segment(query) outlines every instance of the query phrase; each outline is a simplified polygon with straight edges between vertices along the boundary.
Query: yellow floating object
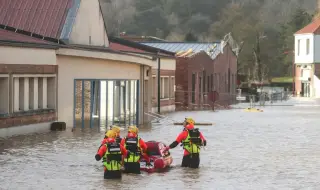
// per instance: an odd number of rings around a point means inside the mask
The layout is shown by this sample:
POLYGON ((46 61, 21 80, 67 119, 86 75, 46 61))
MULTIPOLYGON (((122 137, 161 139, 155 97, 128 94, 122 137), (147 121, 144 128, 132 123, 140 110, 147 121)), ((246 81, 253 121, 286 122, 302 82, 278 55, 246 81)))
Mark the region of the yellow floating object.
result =
MULTIPOLYGON (((200 125, 205 126, 214 125, 214 123, 196 123, 193 125, 197 126, 195 125, 200 125)), ((174 125, 183 125, 182 121, 181 123, 177 122, 178 123, 174 123, 174 125)))
POLYGON ((263 112, 263 110, 255 108, 247 108, 243 110, 246 112, 263 112))

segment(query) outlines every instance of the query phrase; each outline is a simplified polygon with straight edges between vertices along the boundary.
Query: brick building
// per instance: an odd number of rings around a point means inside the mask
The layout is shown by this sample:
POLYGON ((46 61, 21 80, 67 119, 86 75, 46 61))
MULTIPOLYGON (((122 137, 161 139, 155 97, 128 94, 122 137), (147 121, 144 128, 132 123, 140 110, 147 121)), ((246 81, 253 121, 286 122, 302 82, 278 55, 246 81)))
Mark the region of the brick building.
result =
POLYGON ((211 108, 214 102, 220 105, 230 105, 235 97, 237 74, 237 58, 236 54, 232 49, 230 44, 223 41, 219 42, 209 43, 168 42, 143 42, 144 45, 147 45, 176 53, 176 62, 175 83, 176 87, 175 92, 176 110, 187 109, 200 109, 211 108))

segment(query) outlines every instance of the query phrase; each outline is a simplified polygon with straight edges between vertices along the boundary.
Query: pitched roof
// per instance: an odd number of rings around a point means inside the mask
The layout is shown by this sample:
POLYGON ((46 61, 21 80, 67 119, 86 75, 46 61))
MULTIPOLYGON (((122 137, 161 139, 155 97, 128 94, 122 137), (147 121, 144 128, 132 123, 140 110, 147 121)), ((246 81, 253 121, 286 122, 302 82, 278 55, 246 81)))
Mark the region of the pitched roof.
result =
POLYGON ((68 29, 68 26, 72 25, 75 19, 75 15, 77 8, 80 4, 80 0, 1 0, 0 13, 0 24, 1 24, 33 33, 43 36, 58 39, 60 39, 62 31, 68 29))
POLYGON ((313 22, 312 22, 306 26, 295 33, 296 34, 320 34, 320 18, 315 19, 313 22))
POLYGON ((147 52, 156 54, 174 56, 175 54, 175 52, 168 51, 163 49, 150 46, 135 42, 132 41, 119 38, 110 36, 109 38, 108 38, 111 43, 113 43, 114 47, 118 48, 118 50, 125 51, 129 50, 129 46, 133 52, 139 52, 136 50, 142 50, 142 52, 147 52), (121 44, 122 46, 119 45, 115 46, 115 44, 121 44), (126 48, 123 47, 126 46, 126 48))
POLYGON ((49 44, 53 44, 47 41, 36 38, 29 36, 21 34, 6 30, 0 28, 0 40, 11 41, 28 42, 32 43, 49 44))
POLYGON ((153 47, 161 49, 179 54, 184 54, 181 52, 186 52, 190 57, 190 53, 195 54, 204 51, 213 59, 221 52, 221 43, 219 42, 142 42, 141 44, 147 45, 153 47))
POLYGON ((122 51, 133 52, 142 53, 144 53, 147 52, 136 48, 134 48, 127 46, 117 43, 113 42, 110 42, 109 47, 110 48, 114 50, 122 51))

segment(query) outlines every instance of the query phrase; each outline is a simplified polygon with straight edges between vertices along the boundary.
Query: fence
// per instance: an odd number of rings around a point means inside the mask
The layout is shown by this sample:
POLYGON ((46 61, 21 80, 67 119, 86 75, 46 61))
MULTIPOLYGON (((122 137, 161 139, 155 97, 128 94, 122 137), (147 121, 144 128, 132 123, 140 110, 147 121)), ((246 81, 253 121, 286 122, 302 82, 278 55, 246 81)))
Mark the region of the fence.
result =
POLYGON ((237 103, 236 98, 236 94, 228 93, 220 93, 216 91, 210 92, 206 92, 184 91, 176 91, 175 94, 175 101, 176 109, 177 111, 186 110, 208 110, 221 109, 230 108, 229 106, 233 104, 237 103))

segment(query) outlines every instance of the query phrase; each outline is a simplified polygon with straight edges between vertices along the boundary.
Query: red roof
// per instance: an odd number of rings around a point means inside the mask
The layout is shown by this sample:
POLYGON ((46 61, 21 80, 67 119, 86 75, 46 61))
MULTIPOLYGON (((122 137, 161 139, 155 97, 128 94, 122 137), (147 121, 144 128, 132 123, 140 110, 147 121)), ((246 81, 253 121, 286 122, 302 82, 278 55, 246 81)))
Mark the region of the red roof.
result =
POLYGON ((3 30, 5 29, 0 29, 0 40, 7 40, 14 41, 25 42, 34 43, 49 44, 53 44, 47 41, 36 38, 29 36, 17 33, 11 31, 3 30))
POLYGON ((145 53, 147 52, 139 49, 138 49, 127 46, 120 44, 112 42, 110 42, 109 47, 110 48, 114 50, 122 51, 133 52, 141 53, 145 53))
POLYGON ((65 23, 66 17, 69 9, 72 5, 73 0, 1 0, 0 13, 0 24, 10 26, 19 29, 42 35, 43 36, 59 39, 63 26, 65 23))
POLYGON ((320 34, 320 18, 315 19, 314 21, 303 28, 295 33, 296 34, 311 34, 309 33, 316 34, 320 34))

